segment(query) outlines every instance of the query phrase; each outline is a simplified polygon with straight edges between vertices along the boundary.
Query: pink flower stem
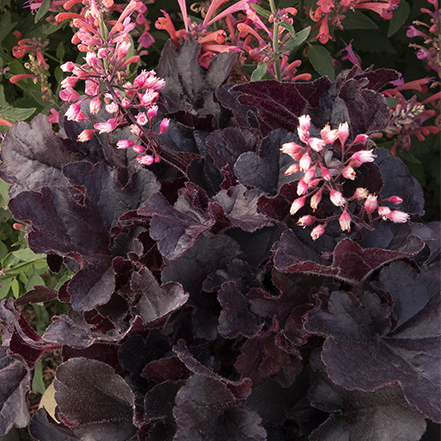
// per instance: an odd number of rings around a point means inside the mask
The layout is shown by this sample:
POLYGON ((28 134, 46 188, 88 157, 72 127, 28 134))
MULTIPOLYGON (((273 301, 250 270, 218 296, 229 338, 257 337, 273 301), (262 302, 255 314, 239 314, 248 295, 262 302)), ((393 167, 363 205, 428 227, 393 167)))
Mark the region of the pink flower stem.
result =
POLYGON ((279 25, 277 16, 277 12, 274 0, 269 0, 271 12, 274 16, 273 34, 272 38, 273 48, 273 58, 274 68, 276 76, 277 81, 281 81, 281 73, 279 56, 278 51, 279 53, 279 41, 278 43, 279 35, 279 25))

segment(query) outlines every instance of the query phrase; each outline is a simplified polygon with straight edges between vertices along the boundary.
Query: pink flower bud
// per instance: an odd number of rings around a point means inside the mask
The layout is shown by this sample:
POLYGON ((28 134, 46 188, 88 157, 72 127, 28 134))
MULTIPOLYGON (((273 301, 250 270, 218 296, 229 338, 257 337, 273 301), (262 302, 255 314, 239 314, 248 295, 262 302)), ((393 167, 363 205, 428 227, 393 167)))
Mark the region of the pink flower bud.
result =
POLYGON ((73 87, 75 86, 78 80, 78 78, 76 77, 66 77, 65 79, 61 81, 61 86, 62 88, 73 87))
POLYGON ((303 181, 307 184, 309 184, 311 180, 315 175, 316 171, 316 166, 312 166, 314 167, 310 167, 306 172, 303 177, 303 181))
POLYGON ((74 62, 69 61, 61 65, 60 67, 63 72, 72 72, 76 66, 74 62))
POLYGON ((121 101, 121 104, 123 108, 126 108, 130 106, 131 102, 128 98, 124 97, 121 101))
POLYGON ((117 148, 120 149, 126 149, 132 147, 134 144, 135 143, 129 140, 121 140, 117 142, 117 148))
POLYGON ((346 179, 355 180, 356 176, 355 170, 351 166, 347 166, 342 170, 342 174, 346 179))
POLYGON ((347 122, 341 124, 340 123, 337 131, 338 137, 339 138, 342 145, 342 147, 345 143, 349 135, 349 127, 347 122))
POLYGON ((90 96, 94 96, 98 95, 99 91, 99 85, 94 81, 90 80, 86 80, 85 83, 85 93, 90 96))
POLYGON ((353 142, 353 144, 358 143, 365 143, 367 141, 368 137, 368 135, 364 134, 361 134, 357 135, 353 142))
POLYGON ((99 48, 101 49, 98 49, 98 57, 102 59, 103 59, 107 58, 108 54, 108 53, 107 49, 103 48, 99 48))
POLYGON ((144 155, 142 156, 137 156, 137 158, 136 158, 139 164, 146 165, 148 166, 154 164, 152 163, 156 162, 152 155, 144 155))
POLYGON ((375 157, 377 156, 372 153, 374 151, 372 150, 360 150, 352 155, 350 159, 349 165, 350 165, 354 167, 359 167, 362 163, 369 162, 374 162, 375 157))
POLYGON ((286 171, 285 172, 285 176, 292 175, 290 174, 298 173, 300 171, 300 167, 299 164, 295 163, 288 167, 286 171))
POLYGON ((368 196, 368 191, 366 188, 358 187, 355 191, 353 197, 354 198, 358 200, 366 199, 368 196))
POLYGON ((95 97, 94 99, 90 101, 89 108, 91 114, 97 114, 101 107, 101 102, 100 97, 95 97))
POLYGON ((301 158, 302 154, 302 147, 297 144, 294 142, 289 142, 291 143, 286 143, 282 145, 281 151, 286 154, 290 155, 293 159, 297 161, 301 158))
POLYGON ((159 134, 162 134, 168 128, 170 121, 168 118, 165 118, 161 121, 160 126, 160 130, 159 134))
POLYGON ((297 189, 297 194, 300 196, 304 195, 308 190, 308 184, 302 179, 298 182, 297 189))
POLYGON ((401 211, 395 210, 396 211, 391 211, 388 216, 388 219, 395 223, 405 223, 407 222, 409 218, 409 214, 406 213, 401 211))
POLYGON ((67 88, 60 90, 59 95, 61 100, 68 102, 72 102, 77 100, 80 96, 72 87, 67 87, 67 88))
POLYGON ((342 231, 348 231, 349 233, 350 229, 351 218, 350 216, 347 212, 346 207, 344 211, 342 214, 339 219, 340 226, 342 231))
POLYGON ((321 173, 323 177, 326 181, 330 181, 332 178, 332 177, 327 168, 324 167, 320 164, 321 173))
POLYGON ((293 215, 303 207, 305 202, 305 196, 303 196, 303 197, 295 199, 292 204, 290 208, 290 214, 293 215))
POLYGON ((126 57, 130 49, 131 45, 130 41, 123 41, 120 43, 118 43, 116 50, 116 56, 118 59, 122 59, 126 57))
POLYGON ((303 154, 299 161, 300 169, 300 170, 305 172, 306 171, 310 168, 311 163, 311 159, 308 153, 304 153, 306 154, 303 154))
POLYGON ((323 140, 318 138, 312 137, 313 138, 309 138, 307 144, 308 142, 309 147, 314 150, 314 151, 319 152, 323 149, 326 144, 327 143, 323 140))
POLYGON ((102 123, 98 123, 94 124, 95 129, 99 130, 99 133, 108 133, 113 131, 117 126, 114 118, 112 118, 107 121, 102 123))
POLYGON ((395 204, 401 204, 403 201, 403 199, 397 196, 393 196, 387 199, 384 200, 389 201, 395 204))
POLYGON ((147 114, 147 118, 148 116, 149 120, 154 119, 152 118, 156 117, 158 110, 158 106, 155 105, 148 109, 147 114))
POLYGON ((310 215, 305 215, 298 219, 297 225, 298 225, 303 227, 311 225, 316 222, 316 218, 310 215))
POLYGON ((311 236, 314 241, 318 239, 325 231, 325 227, 322 225, 317 225, 311 232, 311 236))
POLYGON ((322 189, 321 189, 315 193, 311 198, 310 201, 310 205, 314 212, 316 210, 321 200, 322 196, 322 189))
POLYGON ((331 130, 329 124, 325 124, 327 125, 322 129, 320 133, 321 137, 326 143, 327 144, 332 144, 337 139, 338 135, 338 131, 336 130, 331 130))
POLYGON ((96 130, 90 129, 91 130, 85 129, 87 130, 84 130, 78 135, 77 140, 80 142, 85 142, 90 140, 93 138, 95 131, 96 130))
POLYGON ((381 206, 379 207, 378 208, 378 215, 382 217, 384 219, 382 220, 387 220, 389 215, 391 211, 389 207, 381 206))
POLYGON ((132 149, 137 153, 144 153, 146 150, 143 146, 136 144, 132 146, 132 149))
POLYGON ((78 115, 81 110, 81 105, 82 101, 81 101, 70 105, 70 106, 65 114, 65 117, 69 120, 73 120, 75 121, 78 115))
POLYGON ((114 102, 111 103, 106 105, 105 108, 107 112, 112 114, 117 112, 118 110, 118 104, 114 102))
POLYGON ((322 178, 315 178, 317 179, 312 179, 308 184, 308 188, 314 188, 321 182, 322 178))
POLYGON ((136 116, 136 120, 139 125, 143 126, 148 123, 148 119, 146 114, 143 112, 139 112, 136 116))
POLYGON ((303 115, 299 117, 298 135, 301 141, 307 144, 307 143, 309 136, 310 123, 311 119, 309 115, 303 115))
POLYGON ((146 91, 146 93, 140 95, 140 101, 142 105, 146 107, 150 107, 157 101, 158 97, 158 93, 150 89, 146 91))
POLYGON ((373 194, 369 194, 364 204, 365 208, 367 213, 371 213, 375 211, 377 209, 378 205, 377 200, 377 196, 371 195, 373 194))
POLYGON ((330 193, 330 199, 332 203, 336 206, 344 206, 346 203, 346 201, 341 192, 335 190, 331 190, 330 193))

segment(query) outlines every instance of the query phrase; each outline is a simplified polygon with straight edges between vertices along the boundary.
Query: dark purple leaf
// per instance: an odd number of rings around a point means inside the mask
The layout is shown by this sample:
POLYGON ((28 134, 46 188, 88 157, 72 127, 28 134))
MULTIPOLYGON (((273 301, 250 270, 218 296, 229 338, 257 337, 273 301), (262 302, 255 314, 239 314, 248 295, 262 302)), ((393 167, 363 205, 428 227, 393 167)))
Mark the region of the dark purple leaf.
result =
POLYGON ((421 311, 414 316, 393 333, 388 335, 392 327, 391 308, 388 304, 381 304, 377 295, 365 291, 360 300, 350 293, 340 291, 331 294, 327 307, 311 313, 306 321, 305 330, 327 337, 321 357, 327 368, 329 376, 333 382, 349 390, 374 391, 386 385, 400 384, 409 403, 437 423, 441 420, 440 399, 441 394, 439 365, 441 360, 441 343, 438 317, 441 311, 439 294, 432 298, 421 311))
POLYGON ((97 441, 128 441, 136 430, 132 423, 134 407, 134 396, 129 386, 112 368, 104 363, 94 360, 88 360, 84 358, 72 358, 58 367, 54 381, 55 393, 55 398, 62 417, 67 420, 72 431, 81 439, 93 439, 97 441))
POLYGON ((282 221, 288 217, 290 208, 293 201, 298 197, 297 192, 297 181, 295 181, 284 184, 281 188, 277 196, 271 197, 267 197, 266 195, 262 195, 259 199, 257 204, 258 210, 269 218, 282 221))
POLYGON ((323 364, 312 361, 312 365, 320 364, 322 368, 312 371, 312 387, 310 391, 311 404, 316 407, 331 414, 329 418, 317 429, 310 435, 309 440, 314 441, 331 441, 339 438, 346 439, 354 439, 362 441, 370 441, 374 439, 388 439, 392 433, 395 439, 406 441, 419 441, 426 428, 425 416, 407 404, 400 386, 387 386, 372 392, 365 392, 356 390, 350 391, 333 383, 327 376, 323 364))
POLYGON ((424 246, 423 242, 418 238, 414 236, 415 240, 408 243, 409 249, 401 251, 386 250, 375 248, 370 248, 364 249, 350 239, 344 239, 339 242, 335 248, 333 254, 333 261, 331 266, 325 266, 312 261, 304 261, 296 262, 297 258, 291 260, 287 258, 285 250, 280 251, 278 247, 284 243, 281 241, 276 245, 274 261, 276 270, 287 272, 302 272, 334 277, 353 283, 361 281, 365 279, 375 270, 385 264, 401 258, 416 255, 424 246))
POLYGON ((296 377, 300 372, 302 368, 302 360, 300 354, 282 334, 276 334, 273 330, 269 330, 266 334, 249 339, 242 345, 242 354, 239 356, 235 365, 236 370, 244 376, 252 379, 254 384, 258 385, 263 383, 265 379, 270 378, 275 380, 284 387, 288 387, 294 383, 296 377))
POLYGON ((18 122, 12 127, 2 143, 2 163, 0 167, 0 176, 4 181, 14 184, 9 190, 12 198, 22 191, 31 190, 38 190, 44 186, 52 186, 67 187, 67 182, 62 172, 62 167, 69 162, 80 159, 81 155, 71 149, 70 140, 64 140, 53 132, 51 124, 46 115, 38 114, 29 125, 25 122, 18 122))
POLYGON ((152 361, 146 364, 142 372, 142 376, 147 379, 155 381, 159 383, 161 382, 170 380, 175 381, 188 378, 190 374, 190 372, 186 367, 179 359, 178 357, 169 357, 167 358, 161 358, 161 359, 152 361))
POLYGON ((262 140, 258 154, 251 152, 242 153, 238 158, 234 166, 234 172, 239 182, 247 186, 252 186, 272 196, 276 194, 284 184, 295 179, 293 175, 289 176, 285 176, 285 169, 292 163, 292 159, 287 155, 280 152, 282 145, 295 139, 295 135, 284 130, 275 130, 262 140))
POLYGON ((47 413, 44 408, 41 408, 33 415, 30 423, 29 430, 33 438, 37 439, 39 441, 78 441, 79 439, 73 433, 69 428, 62 424, 52 425, 54 424, 49 423, 47 413))
POLYGON ((240 228, 244 231, 253 232, 266 226, 272 226, 271 222, 267 220, 265 216, 257 211, 257 204, 260 193, 258 190, 254 189, 249 190, 241 184, 237 185, 226 190, 222 190, 213 197, 212 201, 219 204, 222 208, 226 216, 231 222, 233 226, 240 228))
POLYGON ((218 380, 201 375, 194 374, 178 392, 175 399, 176 405, 173 412, 178 428, 174 441, 266 441, 266 432, 260 425, 261 419, 256 413, 241 406, 227 387, 218 380))
POLYGON ((183 291, 182 287, 179 283, 171 282, 161 286, 159 284, 148 268, 144 267, 138 272, 134 272, 132 276, 130 284, 133 291, 141 294, 141 298, 134 308, 134 312, 141 316, 144 322, 148 323, 166 315, 182 306, 188 299, 189 295, 183 291))
POLYGON ((18 427, 25 427, 29 421, 29 414, 26 399, 26 395, 31 387, 31 377, 29 369, 23 359, 18 355, 8 355, 8 348, 0 345, 0 436, 6 435, 13 426, 18 427))
POLYGON ((152 238, 158 242, 158 248, 162 255, 167 258, 172 260, 176 259, 192 247, 199 236, 214 225, 215 221, 211 213, 207 210, 208 200, 204 191, 193 184, 187 184, 186 188, 180 191, 178 199, 172 207, 161 193, 157 193, 138 209, 138 214, 142 216, 151 216, 150 229, 150 234, 152 238))
POLYGON ((214 102, 213 95, 216 90, 226 79, 238 55, 233 52, 220 54, 212 60, 208 71, 200 66, 198 59, 201 49, 201 45, 195 41, 183 43, 178 50, 170 40, 164 45, 156 71, 159 77, 165 79, 167 85, 161 90, 161 94, 167 101, 167 112, 175 112, 179 110, 184 110, 203 116, 208 114, 213 115, 216 121, 220 115, 220 105, 214 102))
POLYGON ((252 313, 249 307, 246 297, 238 290, 234 281, 228 281, 223 283, 218 293, 218 299, 223 309, 219 317, 219 333, 226 338, 235 338, 240 334, 248 338, 255 337, 262 328, 264 323, 259 317, 252 313))
POLYGON ((233 171, 234 164, 240 155, 241 154, 248 151, 256 151, 257 137, 253 132, 247 129, 233 127, 229 127, 222 130, 217 130, 213 132, 207 137, 206 142, 210 149, 210 153, 217 168, 220 170, 228 164, 230 171, 233 171))
POLYGON ((24 294, 15 300, 15 306, 22 306, 29 303, 48 302, 58 296, 58 292, 50 288, 43 285, 36 285, 32 290, 24 294))

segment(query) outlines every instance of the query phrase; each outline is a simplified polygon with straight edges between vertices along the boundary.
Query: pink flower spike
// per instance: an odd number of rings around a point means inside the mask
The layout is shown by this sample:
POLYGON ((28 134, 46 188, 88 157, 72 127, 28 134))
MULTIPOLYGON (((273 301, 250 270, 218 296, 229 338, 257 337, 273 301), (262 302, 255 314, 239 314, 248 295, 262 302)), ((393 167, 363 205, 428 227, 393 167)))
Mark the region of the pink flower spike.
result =
POLYGON ((389 201, 395 204, 401 204, 403 201, 403 199, 397 196, 393 196, 387 199, 384 200, 389 201))
POLYGON ((299 164, 295 163, 293 164, 287 168, 284 174, 287 176, 292 174, 297 173, 300 171, 300 167, 299 164))
POLYGON ((305 194, 308 190, 308 184, 302 179, 298 182, 297 189, 297 195, 301 196, 305 194))
POLYGON ((407 222, 409 218, 409 214, 406 213, 401 211, 395 210, 396 211, 391 211, 388 216, 388 219, 395 223, 405 223, 407 222))
POLYGON ((132 149, 137 153, 144 153, 146 150, 143 146, 136 144, 132 146, 132 149))
POLYGON ((346 201, 341 192, 340 192, 336 190, 331 190, 330 193, 330 199, 332 203, 336 206, 344 206, 346 203, 346 201))
POLYGON ((306 216, 302 216, 297 222, 297 226, 298 225, 303 227, 311 225, 314 223, 315 223, 316 219, 314 216, 308 215, 304 215, 306 216))
POLYGON ((90 129, 91 130, 85 129, 78 135, 77 140, 80 142, 85 142, 90 140, 93 138, 95 131, 96 130, 90 129))
POLYGON ((360 150, 352 155, 350 159, 350 163, 348 163, 352 166, 358 167, 363 163, 370 162, 374 162, 376 155, 372 154, 373 150, 360 150))
POLYGON ((356 176, 355 170, 351 166, 347 166, 342 170, 342 174, 346 179, 355 180, 356 176))
POLYGON ((317 225, 311 232, 311 236, 314 241, 318 239, 325 231, 325 227, 322 225, 317 225))
POLYGON ((338 131, 337 129, 338 137, 343 147, 349 135, 349 127, 347 122, 344 123, 340 124, 339 123, 338 131))
POLYGON ((353 197, 354 198, 357 200, 362 200, 367 198, 368 196, 368 191, 366 188, 358 187, 355 191, 353 197))
POLYGON ((387 220, 389 215, 391 211, 389 207, 381 206, 382 207, 378 207, 378 215, 382 217, 384 219, 382 220, 387 220))
POLYGON ((314 151, 319 152, 323 149, 326 144, 327 143, 323 140, 318 138, 311 137, 313 138, 309 138, 307 143, 314 151))
POLYGON ((336 130, 331 130, 329 124, 325 124, 327 125, 321 130, 320 134, 323 141, 327 144, 333 144, 336 139, 337 139, 338 135, 338 131, 336 130))
POLYGON ((321 173, 323 177, 326 181, 330 181, 332 178, 331 174, 329 173, 328 169, 327 169, 320 164, 321 173))
POLYGON ((166 131, 169 125, 170 121, 168 118, 164 118, 161 122, 160 125, 160 130, 159 134, 161 134, 165 131, 166 131))
POLYGON ((136 158, 139 164, 143 165, 147 165, 147 166, 151 165, 155 162, 156 162, 152 155, 144 155, 142 156, 137 156, 137 158, 136 158))
POLYGON ((346 207, 344 211, 342 214, 339 219, 339 221, 340 227, 342 231, 348 231, 349 233, 350 229, 351 218, 350 216, 347 212, 346 207))
POLYGON ((117 126, 114 118, 111 118, 107 121, 102 123, 98 123, 94 124, 95 129, 99 130, 99 133, 109 133, 113 131, 117 126))
POLYGON ((295 199, 292 204, 290 208, 290 214, 293 215, 303 207, 305 202, 305 196, 303 196, 303 197, 295 199))
POLYGON ((377 209, 378 205, 377 200, 377 196, 371 195, 373 194, 369 194, 364 204, 365 208, 367 213, 371 213, 375 211, 377 209))
POLYGON ((129 140, 121 140, 117 142, 117 148, 120 149, 126 149, 132 147, 134 144, 135 143, 129 140))
POLYGON ((306 172, 310 167, 311 163, 311 159, 308 153, 304 153, 306 154, 303 154, 299 161, 300 169, 301 171, 306 172))

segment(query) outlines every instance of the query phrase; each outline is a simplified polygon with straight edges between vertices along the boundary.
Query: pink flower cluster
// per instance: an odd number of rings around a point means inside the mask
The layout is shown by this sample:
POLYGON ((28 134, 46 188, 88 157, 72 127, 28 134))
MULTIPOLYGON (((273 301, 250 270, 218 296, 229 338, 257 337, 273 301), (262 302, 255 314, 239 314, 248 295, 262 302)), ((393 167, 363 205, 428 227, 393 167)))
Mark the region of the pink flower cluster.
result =
MULTIPOLYGON (((364 163, 373 162, 376 157, 371 150, 362 149, 351 154, 349 158, 345 160, 345 151, 351 150, 352 146, 356 144, 366 144, 369 137, 365 134, 359 134, 349 146, 345 146, 349 133, 348 123, 341 123, 337 129, 331 129, 328 123, 320 132, 320 138, 310 136, 311 119, 309 115, 303 115, 299 118, 298 135, 303 145, 292 142, 283 144, 281 150, 293 158, 296 162, 285 171, 285 175, 302 172, 303 176, 297 184, 297 193, 299 197, 294 200, 290 208, 290 214, 295 215, 300 209, 304 207, 308 198, 310 207, 314 213, 322 200, 323 194, 329 194, 329 198, 332 204, 341 210, 340 214, 323 219, 319 219, 311 215, 306 215, 299 218, 297 224, 304 227, 320 222, 311 232, 311 236, 315 240, 325 232, 326 225, 332 220, 338 219, 342 231, 350 231, 352 222, 371 229, 374 221, 381 219, 402 223, 408 220, 408 214, 397 210, 392 211, 389 207, 378 205, 377 196, 369 193, 367 189, 359 187, 350 198, 343 197, 343 186, 346 180, 355 180, 357 174, 355 170, 364 163), (338 141, 341 146, 341 160, 333 157, 332 145, 338 141), (352 201, 364 201, 357 214, 353 212, 352 201), (368 219, 369 225, 363 220, 366 215, 368 219), (377 210, 377 217, 372 216, 377 210)), ((402 199, 397 196, 385 199, 395 204, 401 203, 402 199)))
MULTIPOLYGON (((94 123, 94 129, 85 130, 77 137, 80 142, 91 140, 97 130, 100 133, 109 133, 122 124, 131 124, 133 133, 138 136, 138 143, 118 145, 118 149, 132 147, 138 153, 150 152, 152 154, 138 156, 139 163, 144 164, 156 162, 160 160, 156 147, 157 143, 152 142, 152 120, 157 114, 156 102, 159 96, 158 91, 165 87, 165 81, 157 77, 154 71, 143 71, 131 82, 127 81, 128 65, 139 62, 139 56, 134 55, 130 56, 131 47, 130 32, 135 26, 130 17, 133 12, 144 6, 139 0, 131 0, 116 22, 103 20, 109 1, 90 0, 88 8, 83 8, 82 14, 62 13, 57 15, 57 20, 61 21, 71 18, 74 26, 78 29, 72 40, 85 55, 83 66, 70 62, 65 63, 61 67, 64 72, 70 72, 71 76, 64 79, 61 84, 60 98, 64 101, 72 103, 65 115, 67 119, 79 122, 88 119, 82 109, 82 103, 88 99, 90 114, 96 114, 103 107, 112 116, 106 121, 94 123), (84 80, 86 97, 80 99, 80 95, 73 89, 79 80, 84 80), (135 116, 133 109, 139 111, 135 116)), ((162 120, 160 134, 168 127, 168 120, 162 120)))

